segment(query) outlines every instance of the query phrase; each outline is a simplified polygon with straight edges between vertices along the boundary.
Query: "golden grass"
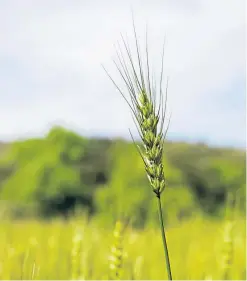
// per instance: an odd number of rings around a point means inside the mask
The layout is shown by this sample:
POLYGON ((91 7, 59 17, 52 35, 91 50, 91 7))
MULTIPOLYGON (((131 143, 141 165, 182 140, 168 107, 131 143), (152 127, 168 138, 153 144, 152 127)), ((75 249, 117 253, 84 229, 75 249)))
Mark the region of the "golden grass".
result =
MULTIPOLYGON (((67 222, 58 219, 51 222, 28 221, 24 222, 14 222, 4 221, 0 223, 0 279, 72 279, 76 277, 82 279, 107 279, 109 267, 109 250, 112 243, 112 229, 104 229, 99 227, 96 220, 89 223, 80 218, 75 218, 67 222)), ((174 279, 201 280, 207 275, 216 280, 220 270, 222 245, 223 241, 220 234, 224 225, 224 221, 220 222, 199 219, 183 222, 176 227, 167 230, 167 234, 174 275, 174 279)), ((166 272, 163 260, 163 252, 159 230, 150 228, 140 231, 127 228, 124 235, 123 247, 126 253, 123 265, 122 279, 164 279, 166 272)), ((246 268, 246 236, 244 219, 236 219, 235 232, 234 255, 230 279, 235 280, 245 280, 246 268)))

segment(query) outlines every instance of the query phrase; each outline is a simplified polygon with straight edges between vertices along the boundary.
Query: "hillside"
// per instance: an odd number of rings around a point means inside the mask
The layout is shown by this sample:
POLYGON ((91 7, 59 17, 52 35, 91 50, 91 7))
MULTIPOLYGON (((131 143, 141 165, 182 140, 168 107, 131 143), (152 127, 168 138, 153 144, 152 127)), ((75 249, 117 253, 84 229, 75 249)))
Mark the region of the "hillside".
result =
MULTIPOLYGON (((146 222, 152 220, 155 210, 152 199, 152 193, 145 174, 144 166, 133 143, 122 140, 87 139, 75 133, 60 127, 55 127, 42 139, 30 139, 9 144, 0 143, 0 199, 17 206, 33 204, 45 215, 57 213, 66 213, 78 206, 90 214, 98 214, 106 219, 113 218, 117 216, 128 216, 135 213, 135 220, 141 225, 146 222)), ((238 206, 239 210, 245 210, 245 152, 240 150, 214 148, 201 144, 191 144, 166 142, 164 146, 164 166, 167 182, 167 186, 162 199, 171 219, 187 217, 199 211, 209 215, 220 215, 228 193, 234 193, 238 199, 238 206)))

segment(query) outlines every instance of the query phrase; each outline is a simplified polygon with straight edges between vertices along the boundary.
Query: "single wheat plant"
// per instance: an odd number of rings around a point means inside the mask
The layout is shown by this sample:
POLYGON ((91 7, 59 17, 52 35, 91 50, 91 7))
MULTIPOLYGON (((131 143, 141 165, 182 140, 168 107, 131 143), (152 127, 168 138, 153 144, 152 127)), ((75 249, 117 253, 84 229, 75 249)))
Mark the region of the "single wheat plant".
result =
POLYGON ((154 80, 151 76, 149 64, 149 54, 147 40, 147 32, 146 36, 145 61, 142 60, 134 22, 133 26, 135 38, 135 46, 137 61, 135 65, 134 57, 126 40, 122 36, 123 50, 118 44, 117 55, 117 60, 113 61, 127 89, 129 100, 124 93, 105 69, 107 74, 129 106, 133 115, 133 119, 137 128, 140 137, 142 141, 140 146, 135 142, 133 136, 130 132, 132 138, 144 163, 147 176, 153 191, 156 196, 157 200, 161 231, 162 236, 168 275, 169 280, 172 280, 172 276, 167 244, 163 221, 163 217, 160 197, 165 188, 166 184, 164 172, 164 168, 162 162, 164 141, 168 126, 164 133, 164 126, 166 114, 167 94, 167 86, 165 90, 165 100, 164 93, 162 89, 163 71, 164 45, 163 45, 160 76, 159 83, 159 92, 154 80), (125 54, 127 59, 123 58, 125 54))
POLYGON ((124 225, 121 221, 117 221, 115 227, 113 235, 114 235, 114 242, 111 249, 111 253, 109 257, 109 267, 110 271, 109 275, 109 279, 114 280, 120 280, 121 275, 122 271, 123 261, 123 244, 122 246, 123 240, 124 225))

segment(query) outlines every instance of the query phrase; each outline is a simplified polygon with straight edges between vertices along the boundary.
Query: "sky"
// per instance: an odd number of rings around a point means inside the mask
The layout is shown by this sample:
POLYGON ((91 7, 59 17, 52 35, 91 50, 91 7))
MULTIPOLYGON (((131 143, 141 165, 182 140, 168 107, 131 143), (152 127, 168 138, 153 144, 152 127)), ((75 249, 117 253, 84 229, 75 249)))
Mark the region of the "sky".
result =
POLYGON ((0 0, 0 140, 7 141, 23 138, 42 136, 48 132, 53 125, 61 125, 76 131, 84 136, 129 138, 129 127, 135 136, 138 136, 128 107, 125 102, 103 70, 102 64, 121 86, 121 80, 113 63, 116 53, 115 46, 121 39, 122 33, 132 47, 134 42, 132 20, 133 13, 139 41, 141 48, 145 48, 145 35, 147 29, 150 60, 154 77, 159 78, 163 41, 165 37, 164 69, 164 90, 166 86, 166 78, 169 77, 168 98, 168 114, 172 113, 167 138, 172 141, 204 142, 210 145, 219 146, 245 147, 246 127, 245 109, 246 105, 245 38, 245 0, 239 0, 127 0, 123 1, 115 0, 96 1, 56 0, 0 0))

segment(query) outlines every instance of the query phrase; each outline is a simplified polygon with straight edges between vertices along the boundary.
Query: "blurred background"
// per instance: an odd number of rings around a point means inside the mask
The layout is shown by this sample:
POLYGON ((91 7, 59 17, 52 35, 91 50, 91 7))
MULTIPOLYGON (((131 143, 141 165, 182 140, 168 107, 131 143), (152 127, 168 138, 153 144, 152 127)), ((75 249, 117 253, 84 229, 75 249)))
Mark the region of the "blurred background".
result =
MULTIPOLYGON (((0 209, 2 218, 33 220, 53 219, 59 217, 67 219, 79 213, 99 226, 111 230, 117 219, 128 220, 134 229, 156 229, 158 223, 156 203, 147 179, 142 161, 129 135, 129 127, 135 138, 139 140, 128 106, 104 72, 102 64, 121 86, 121 80, 112 61, 116 56, 115 46, 121 39, 121 33, 133 47, 132 10, 141 48, 145 48, 145 35, 147 29, 151 65, 155 76, 159 77, 161 63, 162 45, 165 37, 164 70, 164 90, 169 76, 168 101, 168 114, 172 113, 171 121, 164 148, 164 166, 167 185, 162 198, 165 225, 172 228, 192 219, 199 217, 212 222, 224 220, 228 193, 233 195, 238 217, 243 225, 246 210, 245 123, 245 1, 218 0, 114 1, 47 1, 11 0, 0 2, 0 209)), ((94 279, 100 276, 87 274, 94 279)), ((240 276, 245 272, 241 267, 240 276)))
POLYGON ((99 213, 111 217, 118 207, 126 212, 134 212, 142 224, 152 216, 149 205, 150 191, 141 160, 132 145, 128 129, 129 127, 138 141, 138 136, 128 106, 112 84, 102 68, 102 63, 121 86, 121 80, 112 61, 116 56, 115 46, 121 39, 121 33, 134 48, 132 17, 133 11, 140 47, 145 48, 145 35, 147 29, 151 66, 154 75, 159 79, 161 63, 162 45, 165 37, 164 72, 164 90, 166 86, 166 78, 169 77, 168 100, 168 114, 173 113, 164 150, 165 172, 168 182, 168 188, 165 198, 176 210, 175 216, 187 215, 196 210, 212 214, 216 213, 225 200, 225 194, 228 189, 238 190, 245 202, 245 37, 244 1, 189 1, 185 3, 181 1, 90 1, 62 1, 58 3, 50 1, 2 1, 0 12, 1 29, 0 56, 0 117, 2 121, 0 126, 1 152, 2 159, 0 169, 0 200, 16 204, 37 203, 52 212, 57 209, 69 209, 78 204, 91 213, 99 213), (138 202, 130 202, 132 197, 138 202))

